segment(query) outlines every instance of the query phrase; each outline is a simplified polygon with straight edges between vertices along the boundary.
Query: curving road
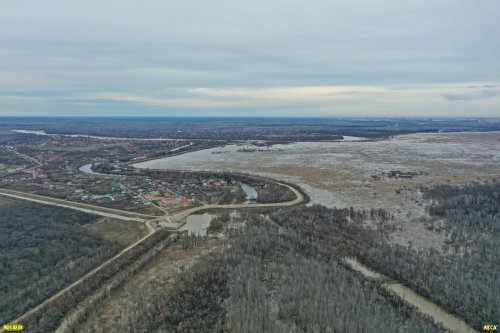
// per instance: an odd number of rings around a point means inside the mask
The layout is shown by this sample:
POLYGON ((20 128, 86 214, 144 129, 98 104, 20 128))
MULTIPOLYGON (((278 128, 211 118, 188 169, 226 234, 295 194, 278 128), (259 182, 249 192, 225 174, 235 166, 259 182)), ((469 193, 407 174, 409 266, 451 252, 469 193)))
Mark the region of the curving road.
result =
MULTIPOLYGON (((87 204, 82 204, 60 199, 33 194, 19 191, 0 189, 0 195, 12 198, 72 209, 97 215, 119 219, 144 223, 148 229, 149 234, 127 247, 114 257, 107 260, 77 280, 47 299, 36 307, 28 311, 12 322, 22 322, 29 315, 41 309, 46 305, 77 286, 81 283, 89 276, 97 272, 111 262, 119 258, 124 254, 139 245, 155 233, 155 228, 150 224, 161 220, 169 222, 168 227, 174 229, 178 229, 183 225, 181 221, 190 215, 196 212, 212 209, 262 208, 267 207, 278 207, 298 205, 304 202, 304 197, 302 193, 292 186, 283 183, 275 182, 286 187, 294 193, 296 197, 293 201, 274 203, 252 203, 215 205, 205 205, 188 209, 173 215, 166 215, 161 217, 118 210, 87 204)), ((4 331, 0 327, 0 332, 4 331)))
POLYGON ((188 209, 177 214, 168 217, 171 223, 177 223, 188 216, 196 212, 198 212, 213 209, 229 209, 252 208, 279 207, 298 205, 304 202, 304 197, 302 193, 294 187, 287 184, 282 183, 275 181, 276 183, 286 187, 294 193, 296 197, 294 200, 285 202, 273 203, 252 203, 230 204, 221 204, 205 205, 188 209))
MULTIPOLYGON (((168 213, 161 217, 111 209, 87 204, 81 204, 59 199, 30 194, 18 191, 6 190, 0 189, 0 195, 25 200, 77 210, 103 216, 126 220, 132 220, 143 223, 147 226, 149 233, 145 237, 130 245, 114 257, 107 260, 68 286, 58 292, 34 308, 28 311, 12 322, 21 322, 29 315, 41 309, 46 305, 77 286, 87 278, 135 247, 139 245, 153 235, 156 230, 151 224, 157 222, 166 222, 167 227, 173 229, 178 229, 183 225, 182 221, 190 215, 197 212, 213 209, 239 209, 250 208, 283 207, 296 205, 304 203, 305 199, 303 194, 296 188, 287 184, 275 181, 275 183, 286 187, 295 194, 295 199, 291 201, 276 203, 258 203, 224 204, 220 205, 216 204, 206 205, 195 207, 185 210, 173 215, 168 215, 168 213)), ((427 312, 413 300, 403 296, 398 290, 392 290, 391 286, 399 286, 399 284, 394 284, 390 285, 383 285, 384 288, 390 289, 405 302, 416 307, 419 311, 431 316, 434 321, 444 325, 445 327, 454 331, 467 333, 476 331, 456 317, 447 313, 443 310, 436 315, 435 311, 431 313, 427 312)), ((361 269, 358 263, 348 259, 344 260, 352 269, 360 271, 368 278, 378 279, 381 275, 375 272, 366 273, 366 268, 361 269)), ((441 309, 426 299, 426 306, 431 305, 441 309)))
POLYGON ((114 218, 122 220, 135 221, 145 223, 151 232, 155 230, 150 223, 156 221, 166 221, 170 223, 169 228, 176 229, 181 227, 180 221, 192 214, 198 212, 213 209, 237 209, 254 208, 281 207, 297 205, 303 203, 305 199, 302 193, 294 187, 290 185, 275 181, 278 184, 287 188, 295 194, 295 199, 290 201, 274 203, 252 203, 230 204, 212 204, 195 207, 182 211, 176 214, 170 215, 166 212, 164 216, 159 216, 144 214, 109 208, 88 204, 81 203, 45 196, 20 191, 4 189, 0 189, 0 196, 2 196, 54 206, 72 209, 101 216, 114 218))
MULTIPOLYGON (((190 215, 199 212, 212 209, 239 209, 252 208, 281 207, 297 205, 305 202, 304 195, 295 187, 274 180, 274 182, 286 187, 294 193, 296 197, 293 201, 274 203, 252 203, 213 205, 204 205, 188 209, 172 215, 157 216, 135 213, 86 204, 79 203, 17 191, 0 189, 0 195, 8 197, 77 210, 102 216, 131 221, 145 223, 149 233, 141 239, 125 248, 120 253, 104 262, 77 280, 47 299, 36 307, 28 311, 12 322, 22 322, 29 315, 41 309, 46 305, 77 286, 89 276, 96 273, 105 266, 117 259, 155 234, 157 228, 152 225, 158 222, 166 222, 167 227, 178 230, 182 225, 182 221, 190 215)), ((398 283, 383 283, 381 286, 397 295, 404 302, 414 307, 419 311, 431 317, 435 322, 440 323, 452 331, 468 333, 476 331, 458 318, 437 307, 434 303, 421 297, 408 288, 398 283), (426 311, 430 307, 435 307, 439 310, 426 311)), ((379 281, 388 279, 381 274, 361 265, 353 259, 345 258, 344 262, 352 269, 361 272, 367 278, 379 281)), ((19 154, 20 156, 41 166, 41 162, 27 155, 19 154)), ((110 175, 91 172, 95 175, 108 176, 110 175)), ((0 327, 0 332, 4 331, 0 327)), ((82 172, 87 172, 81 169, 82 172)))

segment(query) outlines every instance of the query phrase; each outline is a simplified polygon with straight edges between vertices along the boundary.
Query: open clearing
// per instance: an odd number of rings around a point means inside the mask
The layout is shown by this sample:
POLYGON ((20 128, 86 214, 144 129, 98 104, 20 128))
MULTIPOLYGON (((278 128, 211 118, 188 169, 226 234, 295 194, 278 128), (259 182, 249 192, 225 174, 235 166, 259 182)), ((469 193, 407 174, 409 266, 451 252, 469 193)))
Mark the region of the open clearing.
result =
POLYGON ((214 148, 137 164, 134 166, 142 168, 177 170, 189 170, 238 171, 258 174, 293 182, 301 186, 311 196, 311 204, 317 203, 332 207, 385 208, 394 215, 400 229, 394 236, 397 242, 407 244, 410 237, 414 244, 423 247, 430 247, 440 244, 440 239, 436 234, 426 230, 420 221, 427 216, 425 209, 426 203, 420 196, 419 187, 440 184, 462 184, 474 181, 487 181, 500 178, 500 132, 462 132, 431 134, 422 133, 400 136, 387 140, 368 142, 304 142, 285 145, 275 145, 267 149, 258 149, 248 153, 244 148, 250 147, 233 145, 220 148, 214 148), (392 171, 419 174, 411 178, 391 177, 387 176, 392 171))
POLYGON ((95 223, 84 226, 88 229, 95 232, 103 237, 104 239, 112 241, 117 241, 125 245, 130 244, 138 240, 143 237, 148 233, 147 228, 145 224, 134 221, 124 221, 115 219, 107 218, 102 218, 95 223))

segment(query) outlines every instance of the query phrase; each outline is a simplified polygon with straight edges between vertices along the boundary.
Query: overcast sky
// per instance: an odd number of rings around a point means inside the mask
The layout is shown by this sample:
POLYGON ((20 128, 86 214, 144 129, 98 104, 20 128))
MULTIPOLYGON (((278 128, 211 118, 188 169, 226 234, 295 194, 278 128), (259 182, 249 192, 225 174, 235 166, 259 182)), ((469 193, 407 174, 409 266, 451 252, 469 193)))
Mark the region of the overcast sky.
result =
POLYGON ((45 1, 1 0, 0 5, 0 116, 55 115, 79 116, 110 115, 172 116, 187 115, 282 116, 500 116, 500 0, 494 0, 291 0, 159 1, 99 0, 45 1))

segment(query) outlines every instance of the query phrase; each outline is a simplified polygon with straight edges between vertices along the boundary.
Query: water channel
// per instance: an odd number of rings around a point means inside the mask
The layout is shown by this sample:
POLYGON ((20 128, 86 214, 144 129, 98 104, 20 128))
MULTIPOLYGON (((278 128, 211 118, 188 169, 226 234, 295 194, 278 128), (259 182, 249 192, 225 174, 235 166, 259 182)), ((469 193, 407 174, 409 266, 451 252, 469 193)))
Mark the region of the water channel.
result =
MULTIPOLYGON (((464 333, 476 333, 478 332, 459 318, 449 313, 435 304, 419 295, 409 288, 399 283, 383 283, 382 287, 401 298, 406 303, 415 308, 422 313, 429 316, 437 323, 442 325, 453 332, 464 333)), ((180 229, 202 236, 206 235, 206 230, 209 226, 214 216, 206 213, 199 215, 190 215, 187 219, 187 223, 180 229)), ((354 259, 347 257, 344 261, 353 269, 361 273, 366 277, 380 282, 389 281, 389 278, 364 266, 354 259)), ((247 184, 241 183, 241 189, 245 192, 247 201, 252 200, 257 198, 257 193, 254 188, 247 184)), ((157 168, 156 162, 161 161, 163 165, 167 160, 167 158, 156 160, 141 163, 135 166, 141 168, 148 168, 152 164, 157 168)), ((90 168, 90 164, 81 167, 80 171, 94 173, 90 168)), ((213 148, 200 152, 203 154, 211 153, 218 148, 213 148)), ((357 138, 351 141, 358 141, 357 138)), ((187 156, 180 156, 184 159, 187 156)), ((199 152, 191 154, 201 154, 199 152)), ((170 166, 170 168, 175 168, 175 166, 170 166)), ((306 145, 310 143, 302 143, 306 145)), ((162 165, 163 168, 167 169, 162 165)))
POLYGON ((204 139, 196 139, 174 138, 148 138, 126 137, 114 137, 100 136, 81 134, 67 134, 51 133, 47 133, 42 130, 10 130, 13 132, 23 134, 30 134, 46 136, 60 136, 76 138, 89 138, 101 140, 109 140, 132 141, 201 141, 205 140, 218 141, 224 141, 226 140, 204 139))
POLYGON ((121 175, 117 174, 113 174, 101 173, 93 171, 91 167, 93 165, 91 164, 87 164, 80 167, 79 170, 80 171, 84 173, 102 176, 103 177, 124 177, 121 175))
POLYGON ((79 169, 79 171, 90 174, 99 174, 101 173, 94 172, 91 168, 92 164, 88 164, 81 166, 79 169))
MULTIPOLYGON (((460 319, 449 313, 440 307, 424 298, 416 293, 411 289, 399 283, 385 283, 381 286, 396 295, 406 302, 408 304, 416 308, 422 313, 431 317, 435 322, 440 324, 453 332, 462 333, 476 333, 478 332, 460 319)), ((374 271, 359 263, 356 259, 350 258, 345 258, 344 262, 348 264, 351 268, 361 273, 365 277, 380 281, 389 280, 386 276, 374 271)))
MULTIPOLYGON (((188 140, 193 141, 198 141, 209 140, 207 139, 195 139, 173 138, 148 138, 126 137, 116 137, 100 136, 81 134, 68 134, 52 133, 48 133, 42 130, 10 130, 13 132, 23 134, 30 134, 46 136, 62 136, 76 138, 90 138, 102 140, 119 140, 126 141, 124 140, 137 141, 184 141, 188 140)), ((348 136, 343 136, 343 139, 331 141, 362 141, 367 139, 362 137, 348 136)), ((226 141, 222 140, 210 139, 212 141, 226 141)))

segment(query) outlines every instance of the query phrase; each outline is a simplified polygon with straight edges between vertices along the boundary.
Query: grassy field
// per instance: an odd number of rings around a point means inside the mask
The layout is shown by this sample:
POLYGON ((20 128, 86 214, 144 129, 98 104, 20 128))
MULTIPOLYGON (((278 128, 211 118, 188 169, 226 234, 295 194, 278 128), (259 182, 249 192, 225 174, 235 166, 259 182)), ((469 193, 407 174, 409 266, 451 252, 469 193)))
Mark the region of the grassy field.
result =
POLYGON ((84 226, 87 229, 98 234, 103 238, 109 241, 115 241, 125 245, 129 244, 139 239, 147 234, 147 230, 146 226, 142 223, 137 222, 133 221, 125 221, 109 218, 102 218, 95 223, 84 226))

